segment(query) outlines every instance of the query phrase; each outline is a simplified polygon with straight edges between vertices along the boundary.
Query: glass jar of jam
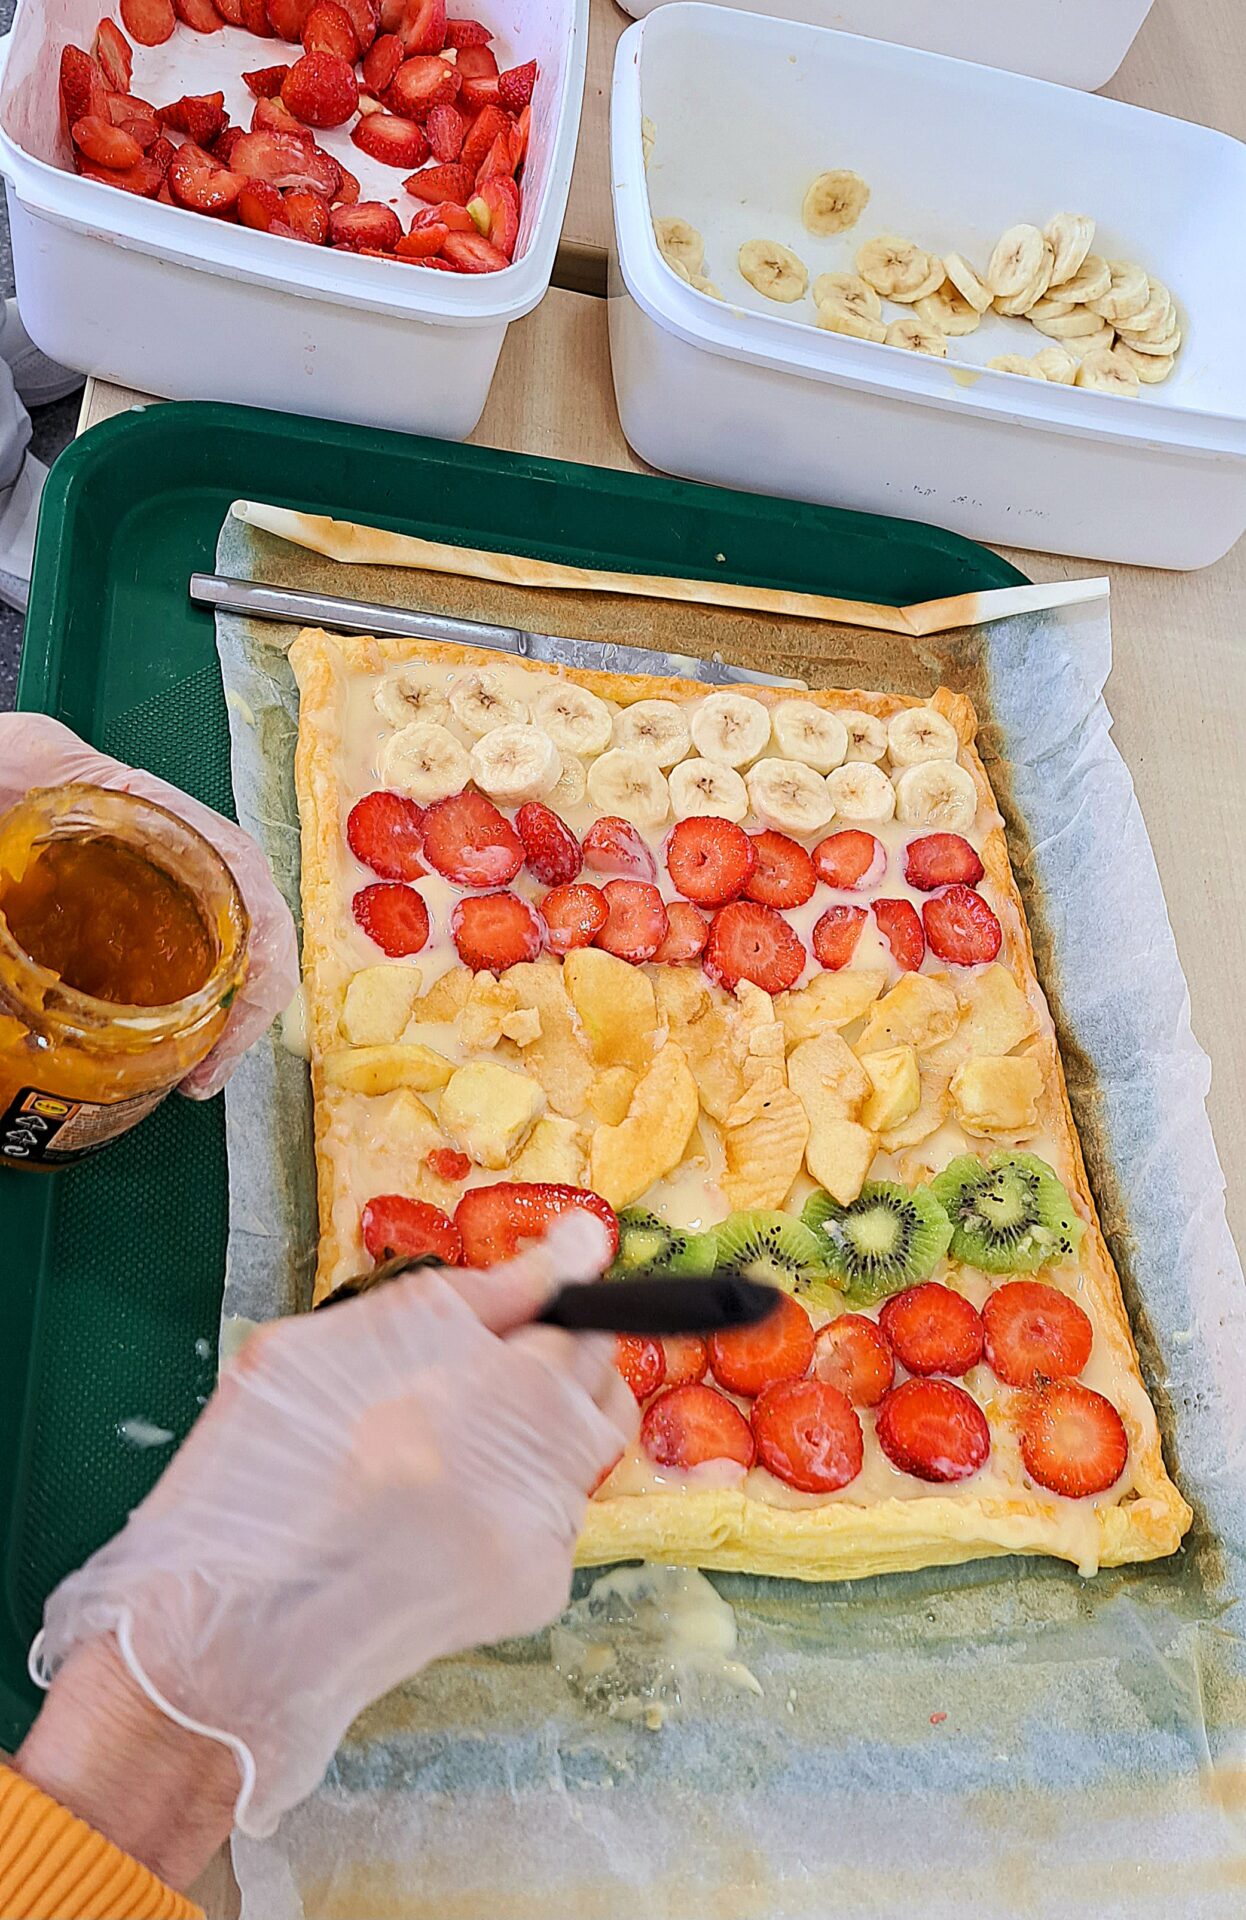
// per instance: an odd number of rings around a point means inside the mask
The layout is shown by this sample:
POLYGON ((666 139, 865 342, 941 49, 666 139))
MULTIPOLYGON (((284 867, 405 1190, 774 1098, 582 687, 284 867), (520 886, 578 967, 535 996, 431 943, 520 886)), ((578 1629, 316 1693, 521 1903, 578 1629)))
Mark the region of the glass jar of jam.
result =
POLYGON ((209 1053, 245 975, 250 924, 238 887, 223 859, 204 837, 170 811, 136 795, 75 784, 32 791, 0 819, 0 1165, 51 1168, 73 1162, 137 1125, 209 1053))

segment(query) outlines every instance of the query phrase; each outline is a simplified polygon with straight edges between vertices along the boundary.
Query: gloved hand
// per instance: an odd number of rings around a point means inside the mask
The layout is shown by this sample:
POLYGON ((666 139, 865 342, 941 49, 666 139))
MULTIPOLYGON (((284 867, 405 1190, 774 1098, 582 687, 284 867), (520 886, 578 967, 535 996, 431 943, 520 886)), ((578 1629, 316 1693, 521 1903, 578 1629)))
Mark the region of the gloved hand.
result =
POLYGON ((225 859, 242 894, 252 924, 247 975, 215 1048, 181 1084, 179 1091, 202 1100, 220 1091, 239 1059, 289 1003, 298 985, 297 949, 292 916, 271 879, 266 860, 254 841, 241 829, 165 781, 94 751, 59 721, 38 713, 0 713, 0 812, 5 810, 31 789, 80 782, 133 793, 163 805, 198 830, 225 859))
POLYGON ((612 1365, 613 1340, 524 1325, 560 1281, 596 1276, 607 1261, 606 1235, 597 1221, 579 1213, 555 1223, 545 1241, 506 1266, 414 1274, 319 1314, 277 1323, 257 1333, 223 1374, 218 1393, 155 1489, 116 1537, 56 1590, 47 1603, 41 1659, 52 1672, 77 1644, 112 1631, 134 1676, 163 1710, 234 1745, 243 1775, 235 1822, 259 1838, 317 1784, 343 1733, 364 1706, 435 1658, 544 1626, 564 1607, 587 1493, 635 1434, 636 1403, 612 1365))

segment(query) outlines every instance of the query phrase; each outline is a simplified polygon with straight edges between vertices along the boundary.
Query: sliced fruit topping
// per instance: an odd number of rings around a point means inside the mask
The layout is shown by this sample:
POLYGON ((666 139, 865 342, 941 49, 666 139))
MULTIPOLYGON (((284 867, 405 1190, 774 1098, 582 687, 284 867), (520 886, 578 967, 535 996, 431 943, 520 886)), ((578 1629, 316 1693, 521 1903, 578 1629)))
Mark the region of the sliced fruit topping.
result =
POLYGON ((666 1360, 663 1347, 659 1340, 643 1335, 617 1335, 616 1340, 616 1354, 615 1365, 638 1402, 643 1403, 662 1385, 666 1375, 666 1360))
POLYGON ((439 1147, 431 1150, 425 1157, 425 1163, 438 1178, 448 1181, 464 1181, 470 1172, 472 1163, 467 1155, 452 1147, 439 1147))
POLYGON ((526 865, 535 878, 550 887, 563 887, 575 880, 584 861, 578 840, 558 814, 544 804, 533 801, 520 806, 515 817, 515 826, 524 845, 526 865))
POLYGON ((666 1368, 665 1383, 669 1388, 702 1381, 708 1362, 706 1342, 700 1336, 688 1334, 665 1336, 663 1340, 666 1368))
MULTIPOLYGON (((277 36, 292 43, 299 42, 304 23, 314 0, 265 0, 265 8, 271 29, 277 36)), ((251 31, 258 30, 253 25, 251 31)))
POLYGON ((401 224, 393 210, 380 202, 372 201, 346 206, 334 206, 330 214, 329 235, 331 244, 338 249, 359 252, 374 252, 391 253, 402 235, 401 224))
POLYGON ((502 886, 515 877, 524 861, 523 841, 493 802, 473 789, 468 789, 433 804, 426 812, 423 826, 425 859, 440 873, 460 886, 487 888, 502 886))
POLYGON ((396 72, 387 93, 385 103, 397 112, 422 121, 434 106, 453 101, 460 88, 460 76, 457 68, 435 56, 419 55, 405 60, 396 72))
POLYGON ((126 94, 129 90, 132 74, 132 49, 112 18, 103 17, 97 26, 91 51, 103 71, 108 88, 126 94))
POLYGON ((861 829, 845 829, 827 836, 812 850, 812 863, 819 878, 834 887, 855 890, 869 888, 879 883, 886 873, 887 858, 884 846, 875 836, 861 829))
POLYGON ((769 830, 750 836, 757 863, 742 890, 745 898, 778 909, 795 908, 813 898, 817 877, 811 856, 797 842, 781 832, 769 830))
POLYGON ((1018 1152, 995 1154, 985 1163, 970 1154, 956 1157, 931 1181, 931 1190, 952 1223, 951 1257, 965 1264, 992 1273, 1034 1272, 1043 1267, 1063 1264, 1074 1259, 1085 1227, 1053 1169, 1035 1155, 1018 1152))
POLYGON ((690 962, 700 957, 709 935, 709 922, 696 907, 685 901, 666 902, 668 933, 652 957, 657 964, 680 964, 690 962))
POLYGON ((396 34, 385 33, 380 35, 370 48, 362 63, 362 74, 364 83, 369 93, 376 98, 382 97, 390 85, 403 60, 402 46, 396 34))
POLYGON ((752 1428, 756 1443, 758 1463, 781 1480, 802 1492, 816 1494, 831 1493, 849 1484, 861 1471, 864 1449, 860 1421, 848 1398, 836 1387, 818 1379, 798 1379, 771 1386, 760 1395, 752 1410, 752 1428))
POLYGON ((378 790, 364 796, 351 810, 347 823, 347 841, 356 858, 386 880, 413 880, 426 871, 421 855, 423 808, 404 795, 378 790))
POLYGON ((619 817, 605 815, 595 820, 584 834, 582 843, 584 863, 591 870, 632 876, 653 881, 656 877, 656 863, 646 842, 631 823, 619 817))
POLYGON ((405 190, 417 198, 430 203, 452 202, 465 207, 474 189, 474 178, 470 171, 461 164, 428 166, 404 179, 405 190))
POLYGON ((444 44, 457 49, 478 46, 487 46, 492 37, 492 32, 478 21, 468 18, 447 20, 444 44))
POLYGON ((587 883, 553 889, 540 900, 539 909, 546 924, 549 949, 556 954, 565 954, 573 949, 591 945, 607 923, 609 910, 604 894, 596 887, 587 883))
POLYGON ((351 130, 350 138, 355 145, 378 161, 399 168, 412 168, 420 165, 428 155, 428 143, 424 131, 414 120, 382 111, 362 117, 351 130))
POLYGON ((448 1265, 456 1266, 463 1262, 463 1246, 454 1222, 437 1206, 401 1195, 391 1194, 373 1197, 364 1207, 361 1221, 364 1243, 369 1256, 378 1264, 393 1258, 431 1255, 448 1265))
POLYGON ((359 99, 358 83, 351 63, 337 54, 326 52, 305 53, 293 66, 282 87, 280 99, 289 112, 306 125, 328 128, 343 124, 358 109, 359 99))
POLYGON ((449 929, 460 959, 472 970, 499 973, 516 964, 537 960, 544 946, 544 925, 530 902, 507 890, 459 899, 452 912, 449 929))
POLYGON ((1089 1360, 1093 1342, 1092 1323, 1079 1305, 1059 1289, 1040 1282, 1014 1281, 997 1288, 988 1298, 982 1310, 985 1358, 999 1379, 1016 1388, 1029 1388, 1079 1375, 1089 1360))
POLYGON ((363 54, 369 50, 379 30, 380 20, 380 9, 377 0, 340 0, 352 24, 359 52, 363 54))
POLYGON ((905 877, 908 884, 919 891, 928 892, 955 884, 974 886, 983 878, 984 869, 978 854, 966 839, 954 833, 937 833, 922 836, 909 843, 905 856, 905 877))
POLYGON ((872 902, 872 909, 879 929, 889 945, 893 958, 902 971, 917 971, 921 967, 925 952, 925 940, 921 921, 912 903, 904 899, 882 898, 872 902))
POLYGON ((496 106, 484 106, 477 114, 465 136, 460 156, 462 165, 470 172, 474 180, 497 138, 507 132, 509 127, 508 117, 496 106))
POLYGON ((949 1288, 930 1280, 887 1299, 879 1315, 879 1326, 900 1363, 913 1375, 963 1374, 978 1363, 983 1353, 983 1330, 981 1317, 971 1302, 949 1288))
POLYGON ((923 903, 922 920, 931 950, 941 959, 960 966, 982 965, 996 959, 1003 938, 1000 923, 983 897, 969 886, 954 885, 923 903))
POLYGON ((703 959, 704 970, 712 980, 732 991, 743 978, 772 994, 792 988, 804 968, 807 956, 803 945, 793 928, 773 909, 753 902, 736 900, 720 909, 714 916, 703 959))
POLYGON ((720 906, 738 897, 758 865, 755 844, 738 824, 717 817, 691 817, 678 822, 669 836, 665 852, 666 865, 676 889, 688 899, 705 906, 720 906))
POLYGON ((270 99, 279 95, 284 81, 290 70, 290 64, 281 64, 243 73, 241 77, 249 90, 256 99, 270 99))
POLYGON ((311 244, 322 245, 327 241, 330 229, 331 209, 328 201, 320 194, 308 189, 289 189, 283 197, 283 212, 285 220, 297 237, 311 244))
POLYGON ((142 45, 151 46, 161 44, 169 39, 176 29, 177 19, 171 0, 120 0, 120 11, 123 24, 132 39, 142 45))
POLYGON ((423 949, 429 936, 430 924, 427 907, 421 895, 409 886, 395 883, 379 883, 364 888, 354 895, 352 909, 355 920, 364 932, 390 957, 400 957, 417 953, 423 949))
POLYGON ((982 1410, 966 1391, 947 1380, 913 1378, 892 1389, 880 1405, 875 1432, 886 1457, 899 1470, 929 1482, 955 1482, 968 1478, 984 1464, 990 1453, 990 1430, 982 1410))
POLYGON ((823 1263, 855 1303, 869 1303, 925 1279, 948 1249, 952 1236, 951 1222, 931 1187, 920 1186, 910 1189, 896 1182, 866 1182, 856 1200, 843 1207, 820 1190, 806 1200, 801 1221, 818 1236, 823 1263))
POLYGON ((498 76, 498 96, 501 106, 511 112, 517 113, 527 106, 532 98, 537 72, 537 62, 530 60, 521 66, 502 73, 498 76))
POLYGON ((788 1293, 776 1292, 774 1308, 765 1320, 754 1325, 715 1332, 708 1339, 709 1366, 715 1380, 725 1390, 752 1397, 780 1381, 800 1379, 808 1372, 814 1349, 813 1330, 805 1309, 788 1293))
POLYGON ((59 90, 62 109, 66 124, 71 127, 83 118, 89 116, 106 120, 110 119, 104 74, 98 62, 80 48, 71 44, 62 48, 59 72, 59 90))
POLYGON ((179 149, 170 163, 166 177, 171 194, 178 204, 195 211, 211 214, 224 214, 233 208, 245 183, 243 176, 223 167, 209 154, 202 151, 192 141, 187 141, 179 149))
POLYGON ((307 52, 326 52, 335 54, 352 64, 358 59, 360 51, 356 34, 349 14, 334 0, 315 0, 304 23, 301 35, 302 45, 307 52))
POLYGON ((468 1189, 460 1200, 454 1217, 463 1241, 465 1263, 484 1268, 513 1257, 525 1243, 541 1238, 555 1219, 571 1211, 589 1212, 607 1228, 609 1258, 618 1250, 618 1222, 614 1212, 600 1195, 588 1189, 556 1183, 507 1181, 468 1189))
POLYGON ((174 9, 178 19, 194 31, 206 34, 219 32, 224 22, 210 0, 174 0, 174 9))
POLYGON ((100 166, 118 169, 127 169, 138 164, 142 157, 143 149, 135 139, 124 129, 94 115, 85 115, 73 125, 71 132, 74 143, 87 158, 100 166))
POLYGON ((521 210, 520 190, 512 178, 501 174, 484 179, 468 205, 468 209, 479 232, 510 260, 518 237, 521 210))
POLYGON ((657 1465, 685 1471, 713 1460, 731 1460, 748 1469, 753 1463, 756 1448, 750 1426, 733 1403, 712 1388, 701 1384, 686 1384, 661 1393, 647 1407, 641 1422, 640 1439, 643 1449, 657 1465))
POLYGON ((208 147, 224 129, 228 117, 225 111, 223 92, 218 91, 211 94, 198 96, 186 95, 164 107, 157 109, 157 117, 163 126, 185 133, 199 146, 208 147))
POLYGON ((414 227, 397 242, 394 252, 395 259, 415 262, 421 264, 447 264, 437 262, 434 257, 438 255, 450 229, 443 225, 435 223, 418 229, 414 227))
POLYGON ((258 231, 280 230, 286 225, 285 206, 282 194, 266 182, 249 180, 241 189, 236 205, 238 220, 243 225, 258 231))
POLYGON ((867 916, 864 907, 836 904, 826 910, 815 925, 811 941, 814 956, 822 967, 829 971, 841 970, 850 963, 859 941, 867 916))
POLYGON ((331 156, 319 150, 306 132, 286 133, 263 130, 246 134, 234 145, 230 158, 231 168, 249 178, 261 180, 279 188, 310 188, 332 198, 337 195, 341 171, 331 156))
POLYGON ((1039 1485, 1070 1498, 1081 1498, 1104 1492, 1120 1478, 1128 1458, 1128 1438, 1118 1411, 1105 1397, 1073 1380, 1051 1384, 1031 1397, 1021 1431, 1020 1446, 1024 1468, 1039 1485))
POLYGON ((603 890, 608 915, 606 926, 596 935, 595 944, 622 959, 637 965, 653 958, 669 932, 669 921, 665 905, 656 887, 649 882, 630 879, 615 879, 607 882, 603 890))
POLYGON ((855 1405, 876 1406, 894 1383, 894 1358, 891 1349, 876 1323, 864 1315, 845 1312, 820 1328, 815 1337, 812 1371, 816 1377, 839 1389, 855 1405))
POLYGON ((506 254, 477 232, 450 232, 443 246, 443 257, 458 271, 468 273, 501 271, 510 264, 506 254))
POLYGON ((400 23, 397 30, 405 51, 412 55, 439 52, 445 43, 445 33, 447 22, 445 0, 405 0, 400 23))
POLYGON ((657 1215, 641 1207, 626 1207, 619 1214, 620 1246, 611 1277, 651 1275, 665 1275, 671 1277, 706 1277, 714 1272, 717 1259, 717 1243, 714 1233, 690 1233, 671 1227, 657 1215))
POLYGON ((780 1211, 755 1209, 733 1213, 715 1229, 718 1270, 780 1288, 793 1295, 819 1301, 827 1297, 825 1286, 827 1267, 825 1246, 820 1236, 794 1216, 780 1211))
POLYGON ((453 162, 459 160, 467 128, 467 120, 454 106, 443 104, 432 109, 425 120, 424 129, 429 149, 438 161, 453 162))

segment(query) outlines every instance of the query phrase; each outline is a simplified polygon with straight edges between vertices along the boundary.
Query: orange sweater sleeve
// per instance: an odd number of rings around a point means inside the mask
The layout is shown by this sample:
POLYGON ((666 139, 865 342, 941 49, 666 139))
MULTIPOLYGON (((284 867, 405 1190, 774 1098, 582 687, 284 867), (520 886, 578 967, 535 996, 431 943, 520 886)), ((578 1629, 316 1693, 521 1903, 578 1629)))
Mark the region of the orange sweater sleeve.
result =
POLYGON ((0 1914, 7 1920, 203 1920, 201 1908, 163 1884, 151 1872, 9 1768, 0 1766, 0 1914))

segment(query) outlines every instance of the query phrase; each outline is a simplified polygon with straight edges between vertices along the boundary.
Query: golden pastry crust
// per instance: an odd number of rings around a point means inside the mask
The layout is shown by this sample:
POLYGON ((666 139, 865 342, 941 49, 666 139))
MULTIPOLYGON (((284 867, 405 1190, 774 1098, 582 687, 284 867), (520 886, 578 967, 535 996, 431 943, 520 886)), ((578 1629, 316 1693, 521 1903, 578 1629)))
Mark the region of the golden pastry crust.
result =
MULTIPOLYGON (((816 1506, 780 1507, 730 1488, 594 1498, 577 1550, 579 1565, 643 1558, 815 1580, 856 1577, 1009 1553, 1042 1553, 1062 1557, 1085 1569, 1159 1557, 1175 1551, 1193 1515, 1164 1467, 1158 1426, 1146 1393, 1120 1287, 1089 1186, 1050 1018, 1036 974, 1030 937, 1000 824, 990 829, 979 854, 995 890, 1003 936, 1002 958, 1040 1017, 1036 1046, 1044 1063, 1043 1127, 1060 1145, 1058 1170, 1087 1223, 1080 1254, 1081 1275, 1102 1337, 1135 1391, 1120 1409, 1130 1440, 1133 1486, 1116 1504, 1103 1507, 1027 1497, 937 1493, 864 1505, 839 1497, 816 1506)), ((346 675, 417 661, 452 666, 497 664, 496 654, 446 643, 336 636, 311 628, 300 633, 289 653, 301 692, 296 778, 301 823, 304 975, 311 1046, 321 1238, 316 1297, 336 1282, 345 1253, 332 1213, 341 1147, 331 1138, 336 1095, 325 1085, 319 1062, 336 1040, 345 978, 332 953, 336 865, 345 822, 336 773, 346 675)), ((904 708, 929 704, 952 722, 961 743, 960 761, 977 783, 983 806, 998 813, 976 744, 976 716, 970 700, 943 687, 928 700, 862 690, 803 690, 741 685, 738 689, 770 706, 787 698, 812 700, 831 709, 861 709, 885 720, 904 708)), ((705 685, 678 678, 559 670, 540 665, 543 678, 556 673, 624 706, 640 699, 701 697, 705 685)))

